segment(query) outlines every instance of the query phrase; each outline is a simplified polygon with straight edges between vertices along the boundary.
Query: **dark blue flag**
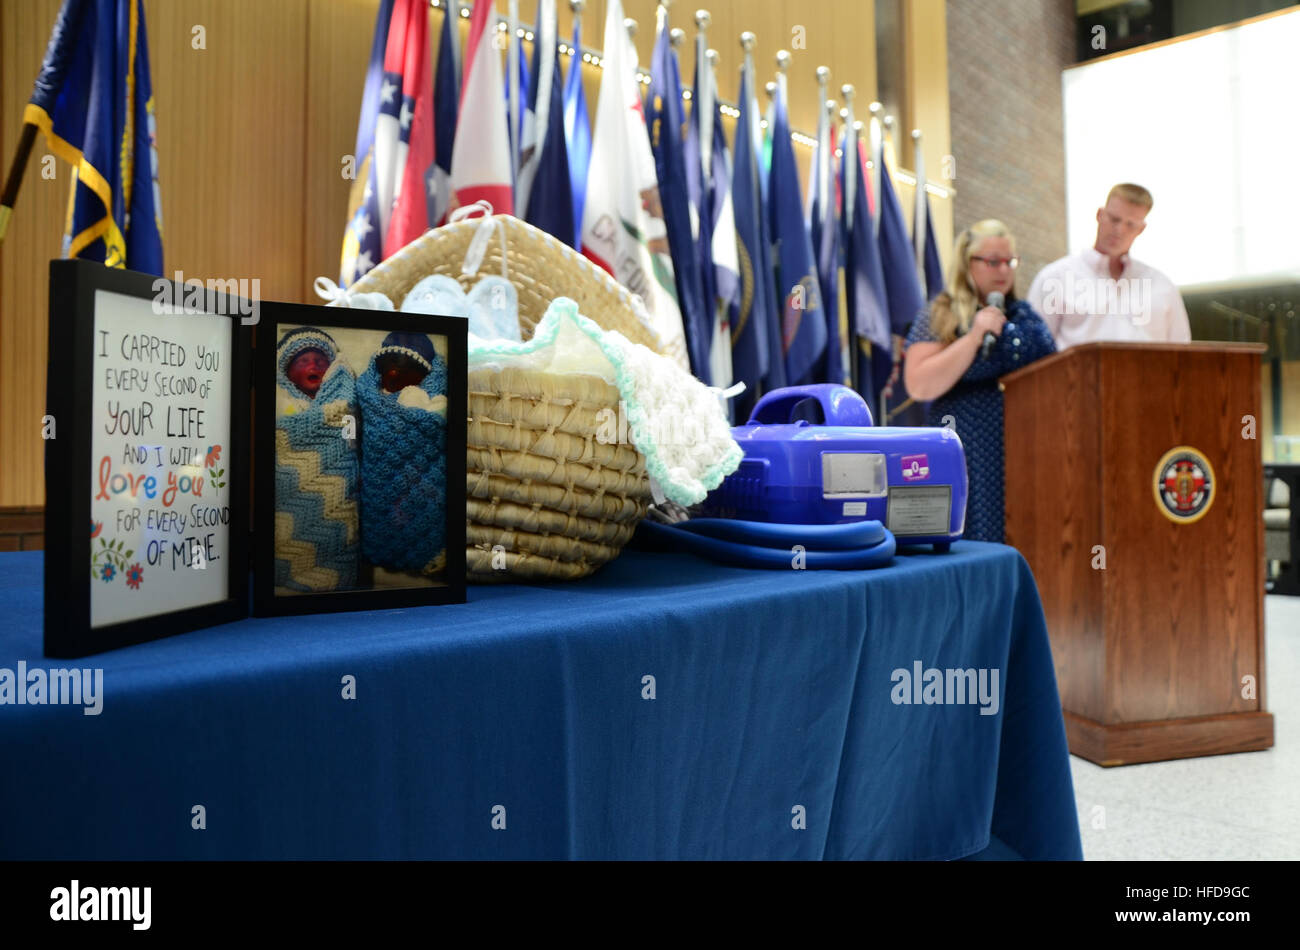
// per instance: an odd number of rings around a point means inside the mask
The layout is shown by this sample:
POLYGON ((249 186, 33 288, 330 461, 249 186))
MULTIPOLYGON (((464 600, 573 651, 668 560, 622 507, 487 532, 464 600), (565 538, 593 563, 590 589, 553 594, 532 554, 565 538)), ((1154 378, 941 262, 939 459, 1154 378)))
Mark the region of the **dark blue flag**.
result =
POLYGON ((458 115, 460 92, 460 78, 457 60, 459 28, 454 11, 444 5, 444 16, 440 37, 434 93, 435 151, 434 186, 431 190, 435 200, 428 219, 436 224, 442 224, 449 209, 452 195, 450 181, 452 158, 458 115))
POLYGON ((564 90, 564 123, 573 203, 575 228, 573 246, 580 250, 587 177, 591 158, 592 133, 582 77, 581 42, 581 18, 575 14, 570 66, 564 90))
POLYGON ((787 377, 791 385, 814 383, 827 343, 827 325, 821 300, 813 250, 805 224, 798 186, 799 178, 790 134, 784 88, 778 83, 772 129, 772 153, 769 192, 769 213, 775 246, 774 259, 781 312, 782 339, 787 377))
POLYGON ((40 128, 51 151, 78 170, 63 245, 64 255, 157 275, 162 275, 161 204, 157 177, 156 130, 143 0, 65 0, 56 20, 34 89, 24 113, 24 122, 40 128))
MULTIPOLYGON (((809 220, 812 245, 816 256, 819 284, 827 325, 827 348, 817 374, 821 382, 840 383, 844 381, 845 370, 840 336, 839 313, 840 224, 835 201, 835 189, 830 179, 833 151, 829 128, 824 136, 819 129, 819 148, 814 152, 815 162, 809 184, 812 200, 809 220)), ((825 124, 827 120, 823 109, 821 122, 825 124)))
POLYGON ((524 217, 527 222, 573 246, 575 226, 569 162, 565 137, 562 78, 558 48, 555 0, 539 0, 535 24, 531 88, 523 137, 524 151, 521 161, 519 193, 525 202, 524 217))
MULTIPOLYGON (((889 169, 882 152, 880 183, 881 218, 878 237, 885 280, 886 308, 889 315, 891 333, 904 337, 913 321, 926 305, 916 265, 915 245, 908 234, 900 204, 893 189, 889 169)), ((908 415, 911 405, 902 378, 902 365, 893 361, 891 344, 890 368, 882 381, 877 368, 877 383, 884 383, 878 401, 871 404, 877 411, 879 424, 910 424, 918 422, 919 409, 908 415)), ((881 359, 872 359, 879 365, 881 359)))
POLYGON ((852 358, 855 362, 855 385, 876 414, 880 392, 889 374, 892 362, 890 328, 885 304, 885 281, 878 244, 875 237, 865 177, 855 134, 850 133, 844 144, 840 166, 841 188, 846 206, 842 220, 846 299, 852 358))
POLYGON ((354 151, 356 165, 355 176, 351 189, 341 255, 339 284, 346 287, 383 260, 384 229, 381 224, 379 175, 375 159, 376 134, 383 90, 386 82, 390 82, 385 76, 385 57, 394 0, 382 0, 379 6, 364 87, 354 151))
POLYGON ((573 193, 573 247, 582 250, 582 210, 586 203, 586 174, 591 164, 591 119, 586 112, 586 91, 582 84, 582 19, 575 14, 573 18, 573 52, 569 59, 569 74, 564 83, 564 146, 568 149, 569 165, 569 188, 573 193))
POLYGON ((926 206, 925 221, 925 241, 923 253, 923 265, 927 299, 931 300, 944 290, 944 277, 938 248, 933 227, 933 223, 927 196, 924 201, 926 206))
POLYGON ((655 159, 661 201, 692 372, 705 383, 711 383, 709 360, 713 321, 703 295, 700 269, 690 214, 690 202, 682 138, 684 121, 680 77, 676 55, 671 46, 665 9, 660 6, 658 32, 653 59, 646 120, 655 159))
MULTIPOLYGON (((517 126, 513 121, 510 105, 511 87, 507 56, 506 80, 503 84, 507 118, 506 122, 511 150, 516 159, 514 166, 515 174, 518 175, 518 167, 522 160, 522 144, 524 123, 530 99, 530 89, 531 81, 528 58, 524 53, 522 37, 516 36, 510 40, 517 46, 519 106, 517 116, 517 126)), ((516 208, 520 213, 524 209, 516 208)))
POLYGON ((889 170, 882 154, 880 182, 881 217, 878 237, 886 290, 886 305, 890 320, 891 333, 905 335, 912 322, 925 304, 916 269, 914 246, 908 234, 900 204, 893 189, 889 170))
POLYGON ((779 344, 779 331, 776 325, 772 279, 763 210, 758 184, 759 179, 753 132, 757 120, 752 107, 752 63, 747 54, 741 77, 739 115, 735 132, 735 150, 732 188, 741 278, 741 295, 737 318, 731 329, 733 345, 733 379, 746 383, 746 391, 735 400, 735 420, 743 425, 763 389, 770 363, 771 343, 779 344))

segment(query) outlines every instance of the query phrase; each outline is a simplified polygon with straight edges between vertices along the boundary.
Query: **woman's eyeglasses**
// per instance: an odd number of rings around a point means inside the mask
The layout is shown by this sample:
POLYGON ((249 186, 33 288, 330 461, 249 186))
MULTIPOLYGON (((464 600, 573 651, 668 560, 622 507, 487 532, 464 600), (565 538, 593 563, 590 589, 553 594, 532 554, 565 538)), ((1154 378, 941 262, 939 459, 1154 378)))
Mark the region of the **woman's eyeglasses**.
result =
POLYGON ((992 268, 997 269, 1006 266, 1013 270, 1018 267, 1019 261, 1019 257, 1003 258, 993 258, 978 256, 973 256, 969 259, 973 261, 978 261, 992 268))

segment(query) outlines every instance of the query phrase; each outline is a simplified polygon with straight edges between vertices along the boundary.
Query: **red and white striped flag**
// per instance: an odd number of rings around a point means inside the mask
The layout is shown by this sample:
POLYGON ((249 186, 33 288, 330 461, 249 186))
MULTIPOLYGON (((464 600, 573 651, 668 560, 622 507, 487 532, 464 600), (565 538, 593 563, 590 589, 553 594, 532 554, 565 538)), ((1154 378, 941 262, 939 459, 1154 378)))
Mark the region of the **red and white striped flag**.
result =
MULTIPOLYGON (((385 73, 401 73, 401 105, 396 119, 393 167, 390 171, 394 185, 391 216, 385 234, 383 254, 387 258, 422 234, 437 222, 430 219, 430 180, 433 172, 435 148, 431 69, 428 38, 428 7, 424 0, 402 0, 394 11, 385 59, 385 73)), ((393 118, 381 110, 379 132, 387 132, 393 118)))
POLYGON ((452 160, 451 179, 455 206, 465 206, 482 199, 488 201, 496 213, 514 214, 511 156, 506 113, 504 86, 499 49, 494 41, 498 33, 493 0, 475 0, 466 52, 464 80, 452 160))

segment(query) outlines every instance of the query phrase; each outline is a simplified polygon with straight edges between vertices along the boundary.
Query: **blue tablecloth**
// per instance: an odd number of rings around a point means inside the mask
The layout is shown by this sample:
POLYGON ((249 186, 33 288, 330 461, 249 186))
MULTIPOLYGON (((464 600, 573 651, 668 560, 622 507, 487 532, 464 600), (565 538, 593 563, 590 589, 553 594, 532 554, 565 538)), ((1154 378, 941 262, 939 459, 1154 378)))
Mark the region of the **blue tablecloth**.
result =
POLYGON ((586 581, 548 586, 471 587, 467 605, 243 621, 73 661, 42 657, 41 554, 0 554, 0 667, 103 668, 103 712, 89 717, 77 706, 0 705, 0 858, 647 858, 943 859, 970 856, 1081 859, 1081 846, 1060 706, 1039 597, 1025 560, 1008 547, 962 541, 948 555, 916 554, 871 572, 742 570, 681 556, 630 551, 586 581), (893 670, 914 668, 999 670, 998 712, 981 716, 979 705, 898 704, 893 670), (355 677, 356 699, 343 699, 345 675, 355 677), (192 827, 200 805, 206 827, 192 827))

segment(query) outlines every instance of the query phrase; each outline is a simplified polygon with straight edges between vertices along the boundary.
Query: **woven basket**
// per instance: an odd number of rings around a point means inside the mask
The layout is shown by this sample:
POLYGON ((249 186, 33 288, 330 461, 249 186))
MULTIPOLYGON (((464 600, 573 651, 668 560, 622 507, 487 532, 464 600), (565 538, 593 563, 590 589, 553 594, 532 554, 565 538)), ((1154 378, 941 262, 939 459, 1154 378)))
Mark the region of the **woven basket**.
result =
MULTIPOLYGON (((621 396, 615 386, 595 376, 562 376, 519 368, 471 367, 468 378, 467 477, 467 573, 471 581, 559 580, 585 577, 617 555, 645 514, 651 495, 643 458, 632 444, 604 444, 596 438, 609 409, 616 421, 621 396)), ((522 336, 528 340, 556 296, 575 299, 582 315, 662 354, 661 341, 626 289, 560 241, 513 217, 498 215, 505 234, 505 274, 517 289, 522 336)), ((456 278, 468 292, 482 274, 503 274, 500 232, 494 232, 477 275, 461 274, 467 250, 484 219, 458 221, 427 233, 353 283, 348 292, 384 292, 398 307, 418 281, 434 273, 456 278)))

